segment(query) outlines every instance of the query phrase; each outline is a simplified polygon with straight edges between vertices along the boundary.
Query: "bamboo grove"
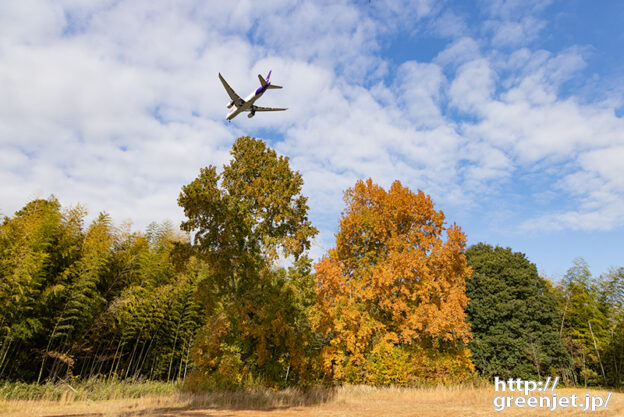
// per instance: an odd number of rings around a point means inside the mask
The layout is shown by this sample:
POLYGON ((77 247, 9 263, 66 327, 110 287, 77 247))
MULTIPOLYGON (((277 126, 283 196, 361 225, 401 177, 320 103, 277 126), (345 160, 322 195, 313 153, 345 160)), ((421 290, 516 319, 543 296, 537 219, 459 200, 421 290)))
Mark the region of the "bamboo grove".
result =
POLYGON ((169 224, 151 225, 145 234, 131 233, 128 227, 115 228, 107 214, 100 214, 88 227, 84 227, 85 211, 81 206, 62 210, 58 200, 51 198, 31 201, 13 217, 5 219, 0 230, 1 271, 0 292, 1 315, 0 378, 41 382, 61 378, 101 376, 126 378, 138 376, 171 380, 183 377, 188 368, 188 359, 193 336, 202 322, 201 310, 194 297, 205 267, 193 257, 182 266, 177 268, 173 261, 173 248, 185 238, 169 224))
POLYGON ((84 207, 64 207, 54 198, 34 200, 0 223, 0 379, 40 383, 75 378, 181 380, 192 390, 234 388, 256 385, 279 387, 325 383, 352 383, 410 385, 426 383, 454 383, 477 377, 503 376, 528 379, 561 376, 567 384, 624 386, 624 267, 595 278, 580 257, 558 283, 543 278, 524 254, 482 243, 466 248, 466 237, 457 224, 447 225, 444 214, 423 191, 413 192, 396 180, 387 190, 370 180, 358 182, 345 192, 345 209, 339 221, 335 246, 314 264, 307 255, 317 231, 308 218, 307 198, 302 195, 303 178, 290 168, 288 157, 279 156, 261 140, 242 136, 233 144, 231 161, 220 170, 213 166, 203 168, 197 178, 182 188, 178 201, 186 216, 180 228, 168 223, 152 224, 143 232, 134 232, 129 225, 116 226, 105 212, 88 222, 84 207))

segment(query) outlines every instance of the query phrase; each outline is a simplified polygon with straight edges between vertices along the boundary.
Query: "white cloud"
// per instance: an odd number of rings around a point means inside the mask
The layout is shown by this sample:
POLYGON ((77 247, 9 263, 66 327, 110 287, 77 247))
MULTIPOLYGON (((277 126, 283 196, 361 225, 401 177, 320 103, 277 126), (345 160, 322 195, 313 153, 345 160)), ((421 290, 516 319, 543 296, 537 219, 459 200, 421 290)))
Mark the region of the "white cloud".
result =
POLYGON ((615 115, 612 102, 581 103, 576 97, 561 98, 558 91, 562 83, 571 78, 575 72, 584 67, 584 61, 576 50, 569 50, 555 56, 541 51, 531 55, 525 48, 516 52, 502 70, 520 69, 500 85, 498 93, 493 93, 492 81, 496 61, 463 64, 450 88, 451 103, 479 119, 462 123, 461 131, 473 143, 480 143, 477 157, 473 159, 466 171, 467 179, 487 181, 497 178, 510 178, 513 173, 532 170, 542 164, 567 162, 569 172, 554 172, 562 198, 572 197, 578 206, 565 211, 542 214, 536 219, 527 220, 522 227, 542 229, 609 230, 624 225, 624 191, 618 178, 622 171, 615 161, 621 156, 624 143, 624 119, 615 115), (500 88, 506 84, 508 89, 500 88))
MULTIPOLYGON (((619 146, 614 146, 590 151, 582 155, 579 159, 580 164, 587 172, 594 172, 599 176, 607 181, 608 187, 617 192, 624 192, 624 164, 621 162, 624 161, 624 137, 621 138, 619 146)), ((579 188, 582 191, 590 191, 590 189, 579 188)))
POLYGON ((484 0, 485 11, 491 18, 483 23, 483 27, 487 33, 492 33, 491 43, 495 48, 516 47, 528 44, 535 40, 542 31, 547 25, 546 21, 538 16, 554 1, 552 0, 484 0))
POLYGON ((529 16, 517 21, 489 21, 484 24, 485 28, 493 32, 492 44, 496 47, 515 47, 526 44, 535 39, 541 31, 546 25, 544 21, 529 16))
MULTIPOLYGON (((560 95, 561 85, 577 75, 585 63, 583 51, 573 48, 557 54, 520 47, 510 34, 501 44, 517 47, 508 54, 488 49, 492 42, 468 37, 458 38, 431 62, 404 62, 391 74, 379 40, 396 29, 387 25, 394 19, 409 33, 423 21, 451 15, 440 13, 441 3, 391 1, 360 5, 344 1, 304 3, 278 0, 263 2, 261 8, 249 0, 232 3, 121 1, 41 3, 4 2, 0 8, 0 210, 9 215, 31 198, 56 194, 64 204, 85 203, 93 213, 105 209, 117 220, 132 218, 140 229, 153 220, 181 220, 182 213, 175 202, 181 186, 191 181, 202 166, 226 163, 233 139, 249 132, 279 132, 283 140, 272 143, 303 175, 313 219, 323 226, 316 248, 332 246, 332 230, 343 207, 342 193, 359 179, 371 177, 386 188, 397 178, 409 187, 430 193, 437 204, 448 207, 479 207, 483 196, 495 198, 500 183, 513 183, 516 174, 553 161, 566 163, 570 170, 556 175, 557 193, 575 199, 577 206, 529 221, 549 228, 610 228, 622 225, 623 176, 620 165, 624 143, 622 118, 615 116, 612 102, 590 102, 560 95), (242 96, 257 87, 256 74, 273 68, 272 81, 287 88, 272 91, 262 98, 262 105, 290 107, 287 112, 238 118, 225 125, 227 97, 216 77, 220 71, 242 96)), ((521 5, 517 2, 491 2, 492 18, 508 20, 521 5)), ((456 19, 456 37, 464 29, 456 19)), ((535 1, 528 9, 541 10, 535 1)))
POLYGON ((495 74, 488 60, 483 58, 474 60, 462 65, 459 69, 456 77, 452 82, 449 89, 449 94, 452 104, 461 111, 468 113, 482 114, 484 105, 491 101, 495 88, 495 74))
POLYGON ((462 37, 454 42, 442 51, 434 58, 434 62, 442 66, 453 65, 460 65, 468 61, 472 61, 473 60, 481 55, 479 51, 480 49, 478 43, 473 39, 469 37, 462 37))
POLYGON ((610 230, 624 225, 624 167, 621 162, 624 157, 624 138, 619 145, 585 152, 578 157, 579 169, 574 173, 565 177, 561 182, 561 187, 571 194, 579 198, 580 202, 578 209, 545 215, 539 219, 537 225, 557 229, 588 230, 610 230))
POLYGON ((60 34, 65 23, 65 17, 63 12, 63 8, 59 5, 52 5, 44 1, 30 0, 15 2, 4 2, 0 3, 0 45, 5 46, 11 43, 29 44, 44 43, 49 39, 53 39, 60 34))
POLYGON ((378 1, 372 1, 364 7, 369 11, 369 15, 377 21, 381 23, 381 28, 384 32, 401 31, 409 31, 413 29, 416 24, 425 18, 435 16, 442 6, 442 2, 431 0, 382 0, 378 1))
POLYGON ((402 64, 398 69, 396 75, 396 85, 394 90, 400 104, 406 111, 403 117, 409 117, 415 126, 437 126, 445 122, 442 116, 440 105, 442 89, 446 83, 446 79, 442 72, 442 70, 437 64, 421 63, 409 61, 402 64))
POLYGON ((322 1, 295 4, 263 14, 261 22, 253 33, 269 51, 278 55, 285 56, 298 61, 310 62, 340 71, 343 77, 358 81, 369 76, 383 62, 372 53, 378 49, 377 38, 378 28, 371 19, 347 2, 322 1))
MULTIPOLYGON (((27 9, 13 10, 12 17, 30 30, 26 39, 22 33, 15 33, 2 44, 0 78, 3 88, 0 104, 0 148, 10 156, 11 164, 3 164, 3 173, 10 187, 3 212, 9 214, 33 196, 55 195, 68 203, 84 202, 94 211, 109 210, 115 219, 134 218, 141 228, 153 220, 180 219, 182 215, 174 203, 180 187, 196 174, 200 165, 225 161, 233 132, 207 118, 222 117, 226 110, 209 96, 223 93, 215 82, 206 84, 205 73, 216 81, 217 65, 212 58, 227 54, 217 42, 210 53, 199 55, 195 49, 209 38, 190 22, 188 26, 168 10, 142 9, 135 3, 122 3, 114 8, 98 10, 89 15, 87 27, 78 32, 62 35, 67 22, 57 18, 60 13, 39 13, 48 17, 49 24, 44 24, 39 17, 33 21, 27 9)), ((246 56, 245 42, 232 42, 229 46, 243 46, 234 56, 246 56)))
POLYGON ((503 18, 508 20, 519 16, 535 14, 541 12, 551 4, 552 4, 554 0, 482 0, 482 2, 491 16, 503 18))
POLYGON ((468 28, 464 18, 455 13, 451 10, 444 10, 440 16, 433 22, 434 31, 443 37, 458 38, 467 34, 468 28))

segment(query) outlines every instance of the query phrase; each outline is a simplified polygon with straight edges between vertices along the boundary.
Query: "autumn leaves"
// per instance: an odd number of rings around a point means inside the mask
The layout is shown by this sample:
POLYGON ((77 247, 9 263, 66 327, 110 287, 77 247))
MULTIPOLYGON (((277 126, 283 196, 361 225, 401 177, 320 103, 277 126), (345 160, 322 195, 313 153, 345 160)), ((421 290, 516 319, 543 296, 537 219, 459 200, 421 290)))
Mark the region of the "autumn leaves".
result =
POLYGON ((406 385, 460 381, 473 377, 509 376, 530 379, 560 375, 565 383, 623 386, 624 380, 624 268, 614 269, 600 279, 593 278, 586 264, 579 261, 557 286, 540 277, 535 266, 523 254, 481 243, 465 249, 466 237, 457 225, 448 225, 427 194, 412 191, 395 181, 387 190, 368 179, 348 189, 334 247, 314 264, 306 255, 316 231, 308 218, 307 199, 301 194, 303 178, 290 169, 289 162, 256 138, 242 137, 234 143, 231 160, 221 171, 212 165, 201 170, 199 176, 183 188, 178 200, 187 217, 180 227, 189 234, 183 236, 169 224, 149 226, 145 234, 115 227, 104 213, 85 228, 86 211, 79 206, 64 210, 56 199, 36 200, 0 222, 0 319, 0 378, 38 382, 72 378, 145 378, 171 381, 183 378, 190 389, 268 386, 275 388, 326 383, 353 383, 406 385))
POLYGON ((435 210, 432 200, 420 191, 415 193, 395 181, 388 191, 370 181, 360 181, 345 193, 347 207, 341 219, 335 247, 314 266, 314 277, 305 254, 316 231, 307 218, 307 200, 300 193, 303 182, 299 173, 290 170, 287 158, 279 157, 260 140, 243 136, 234 143, 231 161, 219 175, 214 167, 203 168, 199 177, 183 188, 179 201, 188 218, 181 227, 195 235, 195 249, 211 267, 210 278, 201 283, 200 296, 208 317, 206 327, 200 332, 193 354, 197 367, 190 380, 192 385, 238 386, 251 382, 285 385, 330 380, 341 382, 409 384, 424 380, 462 379, 473 369, 465 345, 470 338, 469 326, 465 320, 466 297, 464 280, 469 271, 464 254, 465 237, 458 226, 444 227, 444 213, 435 210), (276 268, 274 262, 278 255, 293 257, 297 262, 287 271, 276 268))
POLYGON ((466 296, 464 278, 469 271, 464 254, 465 237, 456 225, 445 230, 443 212, 434 210, 432 200, 422 192, 414 193, 395 181, 387 192, 370 180, 360 181, 345 193, 347 207, 341 219, 335 247, 315 265, 317 298, 311 317, 315 330, 327 337, 328 343, 322 348, 321 361, 324 372, 335 380, 356 383, 388 383, 403 384, 449 376, 444 373, 468 373, 471 367, 464 345, 470 338, 469 326, 465 321, 466 296), (439 370, 437 362, 460 359, 451 369, 439 370), (446 230, 446 243, 441 239, 446 230))

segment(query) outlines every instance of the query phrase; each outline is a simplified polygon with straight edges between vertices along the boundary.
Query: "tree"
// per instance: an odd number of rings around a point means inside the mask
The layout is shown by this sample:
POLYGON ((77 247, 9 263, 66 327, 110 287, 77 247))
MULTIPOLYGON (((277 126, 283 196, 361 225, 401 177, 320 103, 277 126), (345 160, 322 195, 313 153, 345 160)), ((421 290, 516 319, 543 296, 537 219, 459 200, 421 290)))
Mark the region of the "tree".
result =
POLYGON ((467 308, 468 320, 472 326, 474 338, 470 346, 476 368, 484 375, 527 379, 540 378, 547 375, 560 375, 561 369, 568 366, 570 359, 565 349, 559 333, 556 297, 549 283, 538 275, 536 267, 521 252, 514 252, 509 248, 493 247, 482 242, 471 247, 465 252, 473 272, 467 283, 467 295, 471 300, 467 308))
POLYGON ((469 272, 464 254, 465 236, 456 224, 445 229, 443 211, 435 211, 432 200, 421 191, 414 193, 395 180, 387 192, 370 180, 360 181, 345 193, 346 209, 341 218, 335 247, 315 265, 316 273, 317 302, 312 315, 313 326, 326 340, 321 354, 322 368, 330 379, 354 383, 393 384, 408 384, 426 380, 460 379, 470 373, 471 365, 465 345, 470 338, 469 326, 465 321, 466 296, 464 279, 469 272), (441 236, 446 230, 447 239, 444 243, 441 236))
POLYGON ((75 342, 82 339, 93 323, 95 317, 102 309, 105 301, 98 291, 98 286, 107 272, 108 263, 111 257, 113 242, 115 237, 110 218, 107 214, 101 213, 98 217, 90 226, 82 243, 80 259, 75 262, 62 272, 63 280, 67 283, 65 293, 66 300, 52 331, 42 359, 42 363, 38 378, 40 380, 47 356, 51 356, 55 359, 52 373, 54 377, 60 372, 71 375, 74 362, 73 353, 75 342))
POLYGON ((51 196, 48 200, 37 199, 30 202, 20 210, 11 218, 5 217, 0 228, 0 322, 0 378, 10 378, 19 373, 21 378, 28 379, 36 378, 38 369, 31 359, 33 349, 43 349, 46 345, 46 332, 53 326, 55 315, 63 304, 63 294, 67 291, 68 279, 62 272, 79 258, 82 237, 81 228, 84 210, 79 207, 63 211, 57 199, 51 196))
POLYGON ((604 354, 604 359, 607 382, 610 386, 621 387, 624 383, 624 267, 613 268, 602 278, 600 288, 600 301, 603 306, 602 309, 606 315, 608 336, 604 354))
POLYGON ((176 267, 173 260, 176 245, 186 244, 186 238, 174 230, 170 223, 150 224, 145 235, 135 236, 120 254, 122 266, 120 272, 126 270, 125 282, 94 327, 109 332, 106 356, 109 374, 123 378, 144 376, 169 380, 183 377, 183 370, 187 368, 189 346, 197 329, 203 322, 199 304, 195 300, 198 284, 207 274, 206 266, 193 257, 186 258, 184 263, 176 267), (126 258, 128 251, 131 256, 126 258))
MULTIPOLYGON (((194 377, 198 384, 216 383, 222 386, 237 386, 251 379, 258 379, 269 384, 286 382, 293 377, 293 369, 303 370, 288 358, 301 357, 291 331, 305 309, 305 305, 297 305, 298 293, 306 293, 306 279, 297 280, 291 275, 275 269, 273 263, 279 256, 292 257, 297 261, 310 246, 310 240, 317 232, 307 218, 307 199, 300 194, 303 181, 299 173, 291 171, 287 157, 279 156, 262 141, 254 138, 241 137, 234 143, 231 153, 232 159, 219 175, 214 165, 201 169, 199 177, 183 188, 177 203, 184 208, 187 219, 182 224, 182 229, 194 234, 194 248, 197 254, 209 264, 211 275, 200 284, 200 297, 207 316, 207 323, 198 336, 193 354, 197 367, 194 377), (289 315, 288 308, 300 312, 289 315)), ((305 262, 296 264, 292 274, 305 274, 305 262)))
POLYGON ((189 348, 197 327, 203 322, 195 298, 198 282, 205 276, 206 265, 191 256, 178 266, 173 261, 174 246, 188 239, 167 225, 151 225, 145 235, 114 227, 108 215, 101 213, 87 229, 83 231, 83 220, 87 212, 79 206, 64 210, 54 197, 47 200, 33 200, 11 218, 4 218, 0 227, 0 351, 0 378, 40 382, 73 376, 135 376, 166 379, 181 378, 188 364, 189 348))
POLYGON ((609 335, 608 329, 609 325, 607 317, 608 309, 606 293, 601 290, 600 282, 594 279, 587 263, 581 258, 576 258, 572 267, 568 270, 559 287, 560 303, 562 312, 561 325, 561 333, 574 362, 568 370, 568 376, 575 383, 591 384, 606 383, 606 372, 602 356, 604 348, 608 345, 609 335))

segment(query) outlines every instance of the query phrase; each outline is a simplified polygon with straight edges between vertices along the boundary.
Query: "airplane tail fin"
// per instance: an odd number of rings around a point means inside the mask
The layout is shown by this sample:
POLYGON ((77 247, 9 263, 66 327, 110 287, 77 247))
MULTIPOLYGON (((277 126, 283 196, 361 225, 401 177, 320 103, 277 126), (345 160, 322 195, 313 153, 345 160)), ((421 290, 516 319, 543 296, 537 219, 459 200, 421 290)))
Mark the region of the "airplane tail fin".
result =
POLYGON ((267 88, 268 89, 280 89, 283 87, 281 86, 271 84, 269 84, 267 88))
MULTIPOLYGON (((270 70, 265 81, 261 74, 258 74, 258 77, 262 87, 263 87, 268 84, 270 85, 270 78, 272 70, 270 70)), ((272 87, 274 88, 281 88, 279 87, 272 87)), ((267 87, 270 88, 272 88, 271 87, 267 87)))

